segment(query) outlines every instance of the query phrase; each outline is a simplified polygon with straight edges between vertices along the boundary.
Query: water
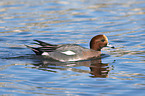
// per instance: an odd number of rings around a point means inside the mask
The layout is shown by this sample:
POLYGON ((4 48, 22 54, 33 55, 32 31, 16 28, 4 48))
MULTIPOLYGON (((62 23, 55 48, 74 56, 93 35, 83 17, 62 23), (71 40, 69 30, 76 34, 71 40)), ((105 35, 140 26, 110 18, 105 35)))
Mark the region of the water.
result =
POLYGON ((128 95, 135 96, 145 96, 145 40, 145 5, 145 1, 143 0, 82 0, 1 0, 0 7, 0 95, 5 96, 21 96, 25 95, 29 96, 33 95, 40 96, 47 96, 51 95, 62 96, 110 96, 115 95, 124 96, 128 95), (105 34, 109 38, 109 42, 116 47, 115 49, 105 48, 102 51, 103 55, 101 59, 95 60, 86 61, 70 63, 62 63, 50 60, 39 60, 30 49, 26 48, 24 44, 35 46, 34 45, 33 39, 43 40, 49 43, 57 44, 72 43, 76 43, 81 45, 81 46, 89 48, 89 42, 91 38, 98 34, 105 34))

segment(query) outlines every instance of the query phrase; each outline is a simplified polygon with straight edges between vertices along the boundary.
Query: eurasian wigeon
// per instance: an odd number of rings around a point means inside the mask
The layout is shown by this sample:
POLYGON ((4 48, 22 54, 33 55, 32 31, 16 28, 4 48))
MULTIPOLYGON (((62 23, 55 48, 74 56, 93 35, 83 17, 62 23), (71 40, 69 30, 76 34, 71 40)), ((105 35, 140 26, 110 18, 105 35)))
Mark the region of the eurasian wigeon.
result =
POLYGON ((76 44, 64 44, 56 45, 43 42, 38 40, 33 40, 37 42, 36 44, 42 46, 37 48, 32 47, 25 45, 29 48, 33 50, 36 54, 37 55, 44 55, 50 57, 48 58, 53 58, 53 59, 61 61, 61 62, 74 61, 84 60, 95 57, 99 57, 101 53, 101 50, 102 48, 107 46, 108 42, 108 38, 104 35, 98 35, 96 36, 95 36, 91 39, 90 44, 90 49, 85 48, 80 46, 76 44))

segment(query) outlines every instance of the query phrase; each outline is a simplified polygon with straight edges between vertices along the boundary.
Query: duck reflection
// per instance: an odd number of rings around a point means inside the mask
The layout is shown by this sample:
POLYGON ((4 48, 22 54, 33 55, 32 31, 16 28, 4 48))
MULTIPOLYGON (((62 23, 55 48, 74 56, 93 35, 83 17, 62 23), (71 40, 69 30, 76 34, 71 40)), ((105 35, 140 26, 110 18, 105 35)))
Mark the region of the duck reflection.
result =
MULTIPOLYGON (((37 62, 39 64, 32 64, 36 66, 34 67, 40 70, 46 71, 53 72, 57 73, 57 70, 64 70, 76 72, 83 73, 89 73, 92 75, 89 77, 95 78, 97 77, 104 78, 108 77, 108 74, 111 69, 108 62, 108 64, 106 64, 102 63, 102 62, 101 58, 97 59, 93 59, 85 61, 71 62, 67 62, 67 63, 55 61, 51 59, 48 60, 48 58, 41 57, 41 60, 39 63, 37 62), (89 71, 88 69, 89 67, 89 71)), ((38 57, 39 58, 40 60, 40 57, 38 57)))
POLYGON ((90 69, 90 73, 93 75, 90 77, 100 77, 104 78, 108 77, 108 74, 111 68, 109 68, 109 63, 107 64, 102 63, 101 59, 97 59, 99 60, 91 60, 91 62, 90 66, 91 64, 90 69))

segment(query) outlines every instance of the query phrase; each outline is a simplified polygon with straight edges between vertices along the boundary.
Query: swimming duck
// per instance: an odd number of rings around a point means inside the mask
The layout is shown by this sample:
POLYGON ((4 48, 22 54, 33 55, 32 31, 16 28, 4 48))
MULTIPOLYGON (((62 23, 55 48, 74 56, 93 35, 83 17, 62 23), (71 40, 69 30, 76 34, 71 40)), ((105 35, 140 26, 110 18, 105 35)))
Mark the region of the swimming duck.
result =
MULTIPOLYGON (((99 57, 101 53, 101 50, 102 48, 107 46, 108 42, 108 38, 104 35, 99 35, 95 36, 91 39, 90 44, 90 49, 82 47, 76 44, 62 44, 58 45, 46 43, 38 40, 33 40, 37 42, 36 44, 42 46, 37 48, 31 47, 27 45, 26 46, 31 49, 37 54, 35 55, 44 55, 54 59, 62 62, 73 61, 85 60, 91 58, 95 57, 99 57)), ((114 48, 113 46, 112 48, 114 48)))

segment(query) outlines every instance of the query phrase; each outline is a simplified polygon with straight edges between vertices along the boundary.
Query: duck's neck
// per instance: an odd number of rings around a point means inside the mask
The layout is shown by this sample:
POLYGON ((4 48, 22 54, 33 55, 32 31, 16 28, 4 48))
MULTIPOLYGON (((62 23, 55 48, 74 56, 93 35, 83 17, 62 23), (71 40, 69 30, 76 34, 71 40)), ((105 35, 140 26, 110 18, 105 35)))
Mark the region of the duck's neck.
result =
POLYGON ((90 49, 92 49, 96 51, 101 51, 101 48, 98 46, 97 46, 90 44, 90 49))

